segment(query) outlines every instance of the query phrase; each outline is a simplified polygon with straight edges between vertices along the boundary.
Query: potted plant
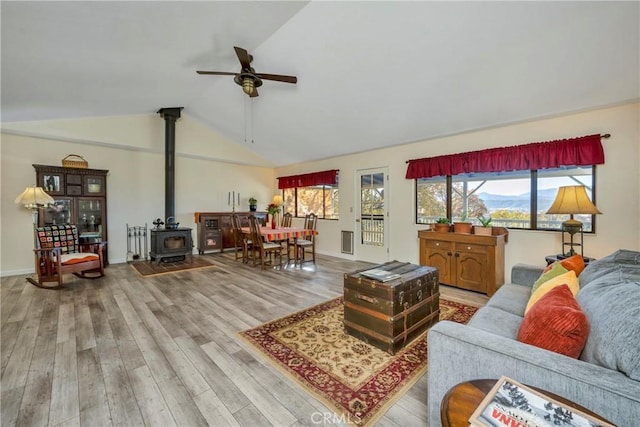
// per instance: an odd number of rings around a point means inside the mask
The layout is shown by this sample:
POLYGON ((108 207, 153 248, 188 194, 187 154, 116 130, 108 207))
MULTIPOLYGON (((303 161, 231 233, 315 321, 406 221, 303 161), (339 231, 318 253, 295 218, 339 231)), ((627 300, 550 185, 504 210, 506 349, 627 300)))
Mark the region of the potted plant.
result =
POLYGON ((472 223, 467 221, 467 216, 463 214, 460 220, 461 221, 455 221, 453 225, 454 227, 454 231, 455 233, 459 233, 470 234, 472 229, 472 223))
POLYGON ((491 224, 492 218, 490 215, 487 219, 483 216, 481 216, 477 218, 483 226, 474 226, 474 233, 478 235, 492 235, 492 228, 491 224))
POLYGON ((257 211, 257 199, 253 197, 250 197, 248 200, 249 204, 249 208, 251 212, 253 212, 257 211))
POLYGON ((433 227, 434 231, 439 232, 449 232, 450 226, 449 219, 447 218, 442 217, 437 220, 433 225, 433 227))

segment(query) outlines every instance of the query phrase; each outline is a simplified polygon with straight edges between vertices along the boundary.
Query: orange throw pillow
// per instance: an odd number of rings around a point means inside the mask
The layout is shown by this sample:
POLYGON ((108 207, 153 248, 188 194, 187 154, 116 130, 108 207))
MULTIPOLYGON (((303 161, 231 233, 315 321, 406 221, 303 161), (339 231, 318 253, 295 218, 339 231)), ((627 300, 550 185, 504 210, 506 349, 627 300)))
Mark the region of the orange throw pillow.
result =
MULTIPOLYGON (((574 271, 576 274, 578 277, 583 270, 584 270, 585 266, 584 260, 582 256, 577 254, 559 261, 562 266, 568 270, 574 271)), ((545 268, 544 272, 546 272, 552 268, 552 265, 550 265, 545 268)))
POLYGON ((571 291, 567 285, 562 285, 554 288, 547 293, 537 302, 531 308, 525 316, 518 333, 518 341, 574 358, 578 358, 584 347, 589 333, 589 325, 587 317, 582 311, 571 291))

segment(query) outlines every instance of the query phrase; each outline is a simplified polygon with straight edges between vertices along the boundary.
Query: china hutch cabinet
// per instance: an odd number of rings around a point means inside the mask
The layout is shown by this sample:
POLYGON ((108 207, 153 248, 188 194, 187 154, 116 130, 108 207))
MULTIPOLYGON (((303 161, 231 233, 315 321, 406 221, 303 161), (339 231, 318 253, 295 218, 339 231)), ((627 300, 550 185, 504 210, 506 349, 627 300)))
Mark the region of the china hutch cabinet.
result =
POLYGON ((194 212, 194 221, 197 225, 197 247, 199 254, 203 254, 208 251, 218 251, 223 252, 225 249, 236 248, 233 233, 231 218, 232 214, 237 214, 240 220, 241 227, 249 227, 249 216, 253 215, 257 217, 264 226, 268 217, 266 212, 194 212))
MULTIPOLYGON (((43 188, 55 201, 53 205, 40 209, 38 217, 38 226, 56 224, 76 224, 78 230, 80 243, 91 243, 107 241, 107 194, 106 181, 108 170, 81 168, 75 168, 35 164, 37 185, 43 188)), ((108 252, 105 247, 104 256, 105 265, 108 263, 108 252)))

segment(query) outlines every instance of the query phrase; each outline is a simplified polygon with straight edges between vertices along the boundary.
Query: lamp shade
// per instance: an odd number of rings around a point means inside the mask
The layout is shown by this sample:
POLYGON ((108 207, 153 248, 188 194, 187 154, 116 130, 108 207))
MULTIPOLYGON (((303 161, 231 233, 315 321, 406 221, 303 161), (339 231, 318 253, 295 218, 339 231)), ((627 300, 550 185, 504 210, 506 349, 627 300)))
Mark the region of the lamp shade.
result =
POLYGON ((588 197, 585 186, 564 186, 559 188, 555 199, 553 203, 546 213, 551 214, 601 214, 601 213, 588 197))
POLYGON ((42 187, 31 186, 26 188, 15 200, 15 204, 21 204, 25 207, 29 209, 34 209, 39 206, 43 206, 55 203, 54 202, 54 199, 45 192, 42 187))
POLYGON ((282 205, 283 201, 282 196, 278 194, 276 195, 274 195, 272 202, 274 204, 278 206, 282 205))
POLYGON ((242 86, 243 90, 247 95, 251 95, 253 93, 254 89, 254 83, 253 79, 249 77, 245 77, 242 81, 242 86))

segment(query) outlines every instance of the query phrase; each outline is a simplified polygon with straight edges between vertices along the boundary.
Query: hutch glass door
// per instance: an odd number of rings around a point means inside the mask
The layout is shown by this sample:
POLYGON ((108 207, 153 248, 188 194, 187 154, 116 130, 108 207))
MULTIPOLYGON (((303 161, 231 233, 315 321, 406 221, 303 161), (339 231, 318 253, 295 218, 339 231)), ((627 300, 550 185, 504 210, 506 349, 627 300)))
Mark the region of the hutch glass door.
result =
POLYGON ((70 224, 73 217, 73 204, 71 199, 55 199, 54 204, 42 209, 42 216, 39 224, 40 226, 49 225, 57 225, 70 224))
POLYGON ((107 239, 103 235, 104 203, 102 199, 88 198, 79 198, 78 203, 77 226, 80 238, 84 243, 95 242, 99 242, 107 239))

